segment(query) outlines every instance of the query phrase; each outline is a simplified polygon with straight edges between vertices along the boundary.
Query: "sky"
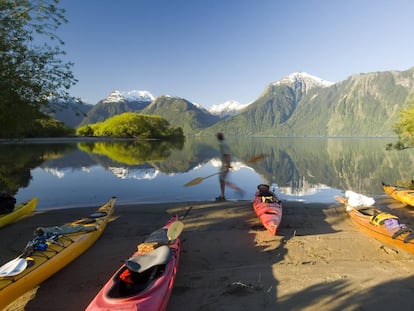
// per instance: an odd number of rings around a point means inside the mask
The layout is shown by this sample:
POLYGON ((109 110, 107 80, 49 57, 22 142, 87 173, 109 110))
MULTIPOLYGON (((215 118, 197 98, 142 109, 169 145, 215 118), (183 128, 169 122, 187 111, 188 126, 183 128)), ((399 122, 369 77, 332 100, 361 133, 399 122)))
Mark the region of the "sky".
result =
POLYGON ((168 95, 182 97, 207 108, 232 100, 247 104, 256 100, 268 85, 294 72, 305 72, 331 82, 339 82, 354 74, 379 71, 396 70, 402 71, 414 67, 414 48, 412 16, 414 9, 414 1, 410 0, 196 0, 123 0, 113 1, 91 0, 61 0, 59 6, 65 9, 68 23, 61 26, 57 33, 65 43, 63 48, 67 54, 65 59, 74 62, 72 70, 78 82, 71 90, 71 94, 93 105, 114 91, 146 90, 154 96, 168 95))

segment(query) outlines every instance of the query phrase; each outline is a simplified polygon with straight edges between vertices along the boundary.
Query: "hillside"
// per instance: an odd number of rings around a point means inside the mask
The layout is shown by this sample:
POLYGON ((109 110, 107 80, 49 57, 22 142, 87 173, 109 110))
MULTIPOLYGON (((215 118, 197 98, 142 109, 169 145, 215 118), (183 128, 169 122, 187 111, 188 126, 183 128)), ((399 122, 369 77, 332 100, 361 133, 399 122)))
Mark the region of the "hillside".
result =
POLYGON ((321 84, 306 88, 298 81, 283 79, 279 82, 270 84, 256 101, 236 116, 218 123, 202 132, 209 135, 219 130, 225 132, 229 135, 258 135, 283 136, 394 136, 393 126, 397 120, 399 110, 406 107, 409 94, 414 94, 414 67, 406 71, 391 71, 356 74, 341 82, 334 84, 321 84))
POLYGON ((51 101, 49 109, 44 111, 47 114, 56 119, 62 121, 66 125, 70 127, 75 128, 80 124, 87 114, 94 106, 84 103, 80 101, 71 101, 62 103, 51 101))
POLYGON ((140 92, 138 93, 134 92, 133 94, 120 92, 121 91, 114 91, 106 98, 100 101, 90 109, 85 118, 81 121, 79 125, 83 125, 105 121, 107 119, 113 116, 127 112, 139 112, 149 105, 153 99, 151 95, 147 92, 140 92))
POLYGON ((292 116, 283 127, 283 133, 295 136, 393 136, 393 127, 398 117, 399 110, 407 105, 406 100, 409 94, 414 92, 414 68, 403 72, 391 71, 354 75, 342 82, 327 88, 312 90, 300 103, 292 116))
POLYGON ((218 131, 222 131, 229 135, 270 136, 394 136, 393 127, 398 118, 398 112, 407 106, 407 98, 414 93, 414 67, 405 71, 390 71, 355 74, 343 81, 335 84, 305 73, 294 73, 268 85, 255 101, 248 105, 237 105, 229 113, 225 113, 233 103, 228 103, 217 111, 217 106, 210 111, 181 97, 161 96, 154 99, 148 92, 141 91, 135 96, 127 96, 116 91, 90 109, 80 124, 96 123, 115 115, 130 111, 163 116, 173 126, 182 128, 185 135, 211 135, 218 131))
POLYGON ((203 108, 195 105, 192 103, 182 98, 167 96, 160 96, 153 101, 149 106, 142 110, 142 114, 159 115, 166 119, 170 124, 176 127, 181 127, 186 135, 190 135, 195 131, 206 128, 214 124, 220 120, 220 117, 213 115, 203 108))

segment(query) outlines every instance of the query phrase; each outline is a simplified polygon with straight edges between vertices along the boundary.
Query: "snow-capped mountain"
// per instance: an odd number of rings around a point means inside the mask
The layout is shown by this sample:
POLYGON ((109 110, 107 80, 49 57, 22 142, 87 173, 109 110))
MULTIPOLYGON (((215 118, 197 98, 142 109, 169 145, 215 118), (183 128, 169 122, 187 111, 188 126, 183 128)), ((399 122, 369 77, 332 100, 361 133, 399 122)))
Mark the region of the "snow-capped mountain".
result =
POLYGON ((222 118, 234 115, 238 113, 243 109, 249 105, 247 104, 241 104, 238 102, 234 100, 230 100, 225 102, 221 104, 211 106, 208 110, 211 114, 218 116, 222 118))
POLYGON ((297 84, 301 84, 306 90, 310 90, 314 87, 327 87, 333 85, 334 83, 322 79, 304 72, 294 72, 285 77, 278 81, 271 83, 274 85, 288 84, 292 84, 296 86, 297 84))
POLYGON ((146 102, 150 102, 154 100, 154 97, 150 92, 141 90, 122 91, 115 90, 109 94, 102 102, 111 102, 132 101, 137 102, 135 101, 146 102))

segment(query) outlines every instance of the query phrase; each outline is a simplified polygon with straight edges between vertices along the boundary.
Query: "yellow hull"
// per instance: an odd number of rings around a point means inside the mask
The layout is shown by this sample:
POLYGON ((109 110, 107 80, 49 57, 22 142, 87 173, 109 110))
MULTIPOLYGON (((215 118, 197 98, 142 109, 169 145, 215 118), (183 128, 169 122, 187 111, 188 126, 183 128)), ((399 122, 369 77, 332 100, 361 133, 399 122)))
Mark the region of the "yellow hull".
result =
POLYGON ((13 222, 14 222, 24 216, 29 214, 34 211, 37 205, 38 200, 36 196, 34 198, 26 202, 16 205, 14 209, 11 213, 0 215, 0 228, 5 226, 13 222))
POLYGON ((67 265, 83 253, 100 237, 104 230, 114 209, 116 199, 112 198, 95 212, 99 213, 103 212, 102 217, 96 217, 92 218, 88 217, 78 220, 66 225, 73 226, 82 226, 86 228, 95 227, 96 230, 87 232, 81 232, 65 234, 61 235, 56 243, 50 243, 45 251, 35 251, 29 256, 34 259, 34 264, 16 276, 0 278, 0 311, 23 294, 37 286, 67 265), (93 220, 93 222, 88 221, 93 220))
POLYGON ((414 190, 409 189, 405 189, 393 186, 387 185, 383 185, 384 192, 390 196, 394 199, 400 202, 414 207, 414 190))

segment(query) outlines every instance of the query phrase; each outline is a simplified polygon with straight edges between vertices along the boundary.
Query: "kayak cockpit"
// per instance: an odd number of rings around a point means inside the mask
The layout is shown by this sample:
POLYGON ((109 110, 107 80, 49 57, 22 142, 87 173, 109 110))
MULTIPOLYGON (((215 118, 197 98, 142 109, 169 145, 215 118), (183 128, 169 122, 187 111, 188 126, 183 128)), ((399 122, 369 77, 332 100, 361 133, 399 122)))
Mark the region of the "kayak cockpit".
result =
POLYGON ((121 269, 115 276, 113 280, 113 285, 106 295, 110 298, 123 298, 137 295, 151 286, 154 280, 160 277, 164 273, 166 265, 167 265, 171 258, 171 250, 168 246, 163 245, 148 253, 132 257, 126 261, 125 265, 121 269))

